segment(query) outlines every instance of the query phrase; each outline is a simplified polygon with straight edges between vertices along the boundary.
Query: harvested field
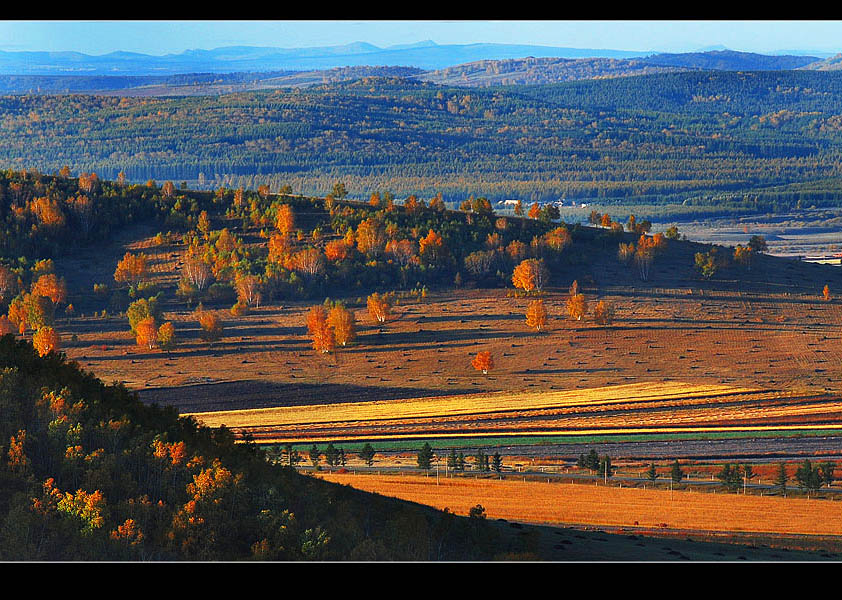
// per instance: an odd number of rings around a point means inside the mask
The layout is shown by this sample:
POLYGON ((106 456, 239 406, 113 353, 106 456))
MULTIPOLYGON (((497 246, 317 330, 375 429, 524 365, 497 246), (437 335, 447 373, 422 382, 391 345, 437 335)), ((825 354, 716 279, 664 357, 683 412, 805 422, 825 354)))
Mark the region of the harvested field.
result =
MULTIPOLYGON (((529 481, 509 479, 440 478, 437 486, 435 477, 334 474, 320 475, 326 480, 381 494, 466 514, 472 506, 480 503, 486 510, 488 518, 561 525, 583 524, 596 526, 665 529, 698 532, 733 532, 823 536, 842 536, 842 513, 835 501, 701 492, 678 490, 674 491, 529 481)), ((836 543, 842 547, 842 537, 836 543)))
POLYGON ((198 413, 191 414, 208 426, 224 425, 236 431, 249 431, 259 443, 309 443, 335 440, 480 437, 703 433, 780 431, 842 428, 840 417, 842 403, 829 395, 809 395, 717 385, 699 385, 680 382, 665 382, 657 384, 631 384, 582 390, 517 394, 503 393, 408 399, 374 402, 359 402, 198 413))

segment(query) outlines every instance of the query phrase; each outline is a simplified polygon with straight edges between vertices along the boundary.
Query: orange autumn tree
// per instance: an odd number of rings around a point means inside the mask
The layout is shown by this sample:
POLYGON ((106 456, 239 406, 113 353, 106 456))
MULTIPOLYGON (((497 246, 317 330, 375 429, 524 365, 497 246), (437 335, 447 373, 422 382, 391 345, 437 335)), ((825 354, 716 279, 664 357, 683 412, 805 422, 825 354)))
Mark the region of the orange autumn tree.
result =
POLYGON ((146 347, 151 350, 155 347, 158 339, 158 328, 154 318, 155 317, 149 316, 137 323, 135 332, 137 345, 141 347, 146 347))
POLYGON ((529 217, 533 219, 537 219, 540 215, 540 207, 538 203, 533 203, 530 208, 528 214, 529 217))
POLYGON ((384 323, 391 316, 392 300, 392 294, 380 294, 376 292, 367 297, 367 304, 368 312, 373 319, 379 323, 384 323))
POLYGON ((387 238, 383 224, 377 219, 369 218, 359 223, 356 232, 356 237, 357 247, 360 253, 368 255, 371 258, 375 258, 382 254, 385 248, 387 242, 387 238))
POLYGON ((328 261, 335 262, 343 260, 348 257, 350 248, 343 239, 333 240, 326 243, 324 249, 325 256, 328 261))
POLYGON ((64 278, 59 279, 55 274, 49 273, 40 276, 32 285, 31 292, 33 295, 47 297, 56 305, 65 302, 67 295, 67 290, 64 278))
POLYGON ((212 343, 221 339, 223 331, 223 326, 221 320, 215 313, 207 312, 200 308, 196 311, 199 324, 202 330, 200 334, 201 339, 209 343, 212 343))
POLYGON ((474 368, 486 374, 494 367, 493 359, 489 351, 479 351, 471 363, 474 368))
POLYGON ((275 226, 279 233, 284 236, 290 235, 295 229, 295 214, 290 204, 282 204, 277 210, 275 222, 275 226))
POLYGON ((548 277, 547 270, 543 260, 533 259, 526 259, 515 267, 512 278, 512 281, 515 287, 529 293, 542 291, 548 277))
POLYGON ((268 258, 269 262, 283 264, 286 258, 291 255, 293 247, 292 243, 288 236, 285 236, 277 232, 275 232, 270 236, 268 245, 269 253, 268 258))
POLYGON ((574 281, 569 290, 569 296, 566 304, 570 317, 577 320, 581 320, 585 315, 587 311, 587 303, 584 294, 579 293, 578 286, 578 282, 574 281))
POLYGON ((164 322, 159 328, 157 332, 157 340, 160 348, 168 352, 174 347, 176 343, 174 326, 172 322, 164 322))
POLYGON ((306 321, 308 332, 311 338, 314 350, 320 353, 328 353, 335 349, 336 341, 333 329, 329 325, 326 311, 323 306, 313 306, 308 313, 306 321))
POLYGON ((547 246, 554 250, 559 252, 563 250, 567 247, 572 244, 572 236, 566 226, 561 226, 545 234, 544 239, 547 246))
POLYGON ((356 338, 356 320, 353 313, 340 303, 335 305, 330 311, 327 318, 328 325, 332 328, 334 336, 335 342, 344 347, 356 338))
POLYGON ((601 325, 609 325, 614 321, 615 310, 613 304, 607 301, 600 300, 594 308, 593 313, 594 321, 601 325))
POLYGON ((424 263, 430 265, 438 265, 444 259, 446 252, 442 236, 430 229, 428 235, 419 240, 419 255, 424 263))
POLYGON ((145 279, 148 273, 148 257, 142 253, 137 255, 127 252, 118 264, 114 274, 114 279, 119 283, 127 283, 133 286, 145 279))
POLYGON ((255 275, 238 273, 235 277, 235 288, 237 295, 238 301, 248 306, 259 306, 262 298, 262 293, 263 283, 261 279, 255 275))
POLYGON ((543 300, 534 300, 529 303, 526 314, 526 321, 528 326, 540 331, 546 327, 547 321, 547 312, 543 300))
POLYGON ((57 332, 51 327, 41 327, 33 336, 33 345, 38 352, 42 357, 53 351, 57 351, 60 346, 60 341, 57 332))
POLYGON ((829 286, 826 284, 823 289, 822 293, 825 301, 830 301, 831 297, 830 293, 829 286))
POLYGON ((749 246, 743 246, 739 243, 734 250, 734 261, 745 266, 750 271, 753 255, 753 249, 749 246))

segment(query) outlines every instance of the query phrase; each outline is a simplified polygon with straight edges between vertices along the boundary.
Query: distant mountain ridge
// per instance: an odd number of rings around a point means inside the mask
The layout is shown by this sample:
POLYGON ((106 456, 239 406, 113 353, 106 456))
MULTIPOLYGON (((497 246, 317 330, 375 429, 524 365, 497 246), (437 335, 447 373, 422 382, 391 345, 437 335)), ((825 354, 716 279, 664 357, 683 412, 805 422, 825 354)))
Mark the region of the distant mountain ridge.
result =
POLYGON ((382 48, 364 42, 335 46, 300 48, 286 48, 235 46, 204 50, 199 49, 161 56, 156 56, 127 52, 117 52, 96 56, 73 52, 16 52, 0 51, 0 74, 13 75, 109 75, 140 76, 203 72, 310 70, 357 66, 409 66, 429 70, 480 60, 520 58, 525 56, 578 58, 587 57, 628 58, 648 54, 644 52, 566 48, 533 45, 491 44, 440 45, 429 41, 382 48))
POLYGON ((768 55, 728 50, 712 50, 705 52, 671 54, 665 53, 657 54, 647 57, 641 60, 651 65, 694 68, 709 70, 750 70, 754 71, 769 70, 790 70, 803 68, 822 59, 814 56, 768 55))
POLYGON ((834 70, 842 68, 842 55, 821 59, 814 56, 770 55, 724 50, 675 54, 664 53, 626 57, 592 55, 606 51, 492 44, 440 45, 426 41, 382 49, 363 42, 338 46, 287 49, 268 47, 233 46, 211 50, 191 50, 178 54, 157 57, 127 52, 117 52, 93 57, 73 52, 51 53, 0 53, 0 94, 55 94, 68 93, 146 95, 210 95, 233 92, 327 84, 367 77, 398 77, 442 85, 469 87, 548 84, 586 79, 635 76, 678 71, 707 70, 744 71, 834 70), (25 69, 19 64, 23 57, 27 58, 25 69), (570 55, 587 54, 592 56, 558 56, 563 53, 570 55), (490 56, 514 55, 502 58, 486 58, 490 56), (345 63, 340 66, 311 66, 345 63), (444 63, 445 67, 429 67, 444 63))

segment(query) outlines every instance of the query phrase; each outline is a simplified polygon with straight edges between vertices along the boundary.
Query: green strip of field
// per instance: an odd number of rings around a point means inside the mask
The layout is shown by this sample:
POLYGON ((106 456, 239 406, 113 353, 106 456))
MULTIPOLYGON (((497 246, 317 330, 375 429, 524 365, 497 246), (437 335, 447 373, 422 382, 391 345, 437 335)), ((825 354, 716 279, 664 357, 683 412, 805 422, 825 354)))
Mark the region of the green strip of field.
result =
MULTIPOLYGON (((433 449, 502 447, 507 446, 543 446, 559 444, 581 444, 702 440, 814 437, 830 436, 837 437, 841 435, 839 429, 825 430, 780 430, 729 432, 656 434, 556 436, 480 437, 439 439, 390 440, 372 440, 368 441, 375 450, 386 451, 417 450, 426 440, 433 449)), ((331 443, 349 451, 358 451, 365 445, 365 441, 345 441, 338 439, 331 443)), ((313 444, 292 444, 295 449, 309 448, 313 444)), ((316 446, 326 446, 326 442, 316 446)), ((274 446, 268 443, 266 447, 274 446)))

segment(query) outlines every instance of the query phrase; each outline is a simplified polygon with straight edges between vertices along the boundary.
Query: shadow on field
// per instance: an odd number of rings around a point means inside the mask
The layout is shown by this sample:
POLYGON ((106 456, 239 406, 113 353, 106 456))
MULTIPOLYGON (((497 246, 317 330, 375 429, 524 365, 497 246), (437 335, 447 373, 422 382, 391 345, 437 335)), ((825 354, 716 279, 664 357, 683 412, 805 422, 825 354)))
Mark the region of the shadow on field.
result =
POLYGON ((225 338, 210 345, 204 341, 186 342, 180 340, 174 350, 170 353, 161 350, 141 351, 134 340, 105 340, 84 344, 90 346, 106 345, 110 347, 124 346, 134 348, 135 352, 111 356, 81 356, 76 360, 109 361, 134 360, 193 357, 216 357, 228 355, 255 353, 266 353, 282 351, 304 353, 312 350, 311 346, 304 344, 298 339, 288 339, 271 342, 255 341, 229 341, 225 338))
POLYGON ((360 343, 369 346, 369 350, 373 351, 372 347, 385 346, 398 346, 406 349, 412 344, 422 344, 428 347, 436 347, 429 345, 460 341, 479 342, 492 338, 511 338, 534 337, 534 332, 530 331, 519 332, 503 331, 490 328, 462 329, 434 330, 424 330, 420 328, 416 331, 408 331, 392 332, 384 331, 363 336, 359 336, 360 343))
MULTIPOLYGON (((421 388, 349 385, 345 384, 290 384, 253 380, 238 381, 143 389, 138 392, 140 399, 146 403, 173 406, 180 412, 202 412, 304 405, 401 399, 444 395, 441 390, 421 388)), ((447 389, 447 395, 476 393, 476 389, 447 389)))

